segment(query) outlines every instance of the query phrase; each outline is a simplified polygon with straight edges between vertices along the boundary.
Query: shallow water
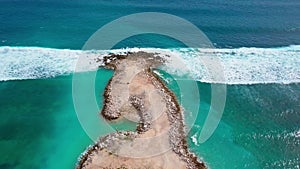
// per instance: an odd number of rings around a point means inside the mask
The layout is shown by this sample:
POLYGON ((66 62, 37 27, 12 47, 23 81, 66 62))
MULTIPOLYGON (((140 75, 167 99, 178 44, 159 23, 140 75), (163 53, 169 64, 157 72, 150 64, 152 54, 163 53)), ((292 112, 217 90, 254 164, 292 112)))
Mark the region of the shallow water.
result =
MULTIPOLYGON (((11 168, 22 169, 43 168, 47 169, 64 168, 74 168, 78 157, 85 149, 89 145, 93 143, 91 139, 85 133, 78 120, 74 107, 72 97, 72 75, 62 76, 50 79, 43 79, 14 81, 0 82, 0 88, 1 92, 0 99, 0 147, 1 151, 0 168, 11 168)), ((97 79, 95 93, 98 97, 100 108, 102 105, 102 93, 107 82, 113 72, 106 70, 99 70, 97 79)), ((105 121, 99 117, 99 112, 90 112, 95 114, 96 118, 103 122, 105 121)), ((89 73, 83 73, 86 75, 89 73)), ((121 124, 119 127, 123 127, 121 124)))

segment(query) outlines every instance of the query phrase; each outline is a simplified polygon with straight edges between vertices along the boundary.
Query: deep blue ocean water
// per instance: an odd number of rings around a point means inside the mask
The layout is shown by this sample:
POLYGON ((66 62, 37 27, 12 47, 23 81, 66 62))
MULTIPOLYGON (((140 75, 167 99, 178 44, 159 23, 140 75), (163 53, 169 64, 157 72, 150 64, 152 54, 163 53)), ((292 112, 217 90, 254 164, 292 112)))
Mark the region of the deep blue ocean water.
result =
MULTIPOLYGON (((99 1, 93 0, 89 1, 75 0, 76 1, 42 0, 35 1, 27 0, 0 0, 0 46, 34 46, 58 48, 64 48, 81 49, 85 41, 97 30, 104 25, 120 17, 131 14, 141 12, 163 12, 175 15, 183 18, 193 23, 201 29, 217 47, 269 47, 294 45, 299 44, 300 34, 300 14, 299 10, 300 4, 299 0, 254 0, 250 1, 240 0, 233 0, 177 1, 158 1, 146 0, 140 1, 136 0, 132 1, 99 1)), ((134 47, 138 46, 147 47, 158 47, 154 38, 148 40, 148 42, 141 38, 129 43, 124 44, 117 47, 134 47)))
MULTIPOLYGON (((293 45, 300 45, 300 1, 296 0, 278 1, 257 0, 249 1, 240 0, 172 1, 93 1, 50 1, 0 0, 0 46, 22 46, 19 53, 13 52, 16 48, 11 48, 7 51, 1 48, 0 57, 0 80, 12 76, 23 80, 0 81, 0 169, 24 169, 43 168, 47 169, 68 168, 74 168, 77 158, 92 142, 81 127, 74 109, 72 97, 72 74, 59 72, 65 67, 59 62, 66 63, 61 57, 65 55, 70 55, 70 51, 56 51, 52 52, 45 48, 70 49, 81 49, 84 44, 93 33, 106 24, 122 16, 142 12, 163 12, 178 16, 191 22, 203 31, 217 48, 232 48, 251 47, 246 49, 252 51, 256 57, 255 62, 265 54, 258 55, 256 51, 258 47, 271 49, 293 45), (45 72, 52 73, 56 77, 43 76, 45 72), (23 47, 42 47, 32 51, 23 47), (35 63, 34 59, 39 59, 40 54, 42 64, 35 63), (45 77, 36 79, 26 80, 27 77, 45 77), (57 56, 58 60, 44 58, 57 56), (50 68, 54 66, 58 73, 50 68)), ((265 53, 270 57, 261 60, 267 64, 259 64, 261 72, 270 63, 275 64, 269 76, 262 76, 262 80, 257 84, 248 85, 244 83, 227 86, 227 98, 224 113, 216 131, 209 140, 202 144, 192 139, 198 137, 208 112, 211 107, 210 100, 211 84, 197 81, 201 99, 200 103, 192 100, 184 106, 200 105, 198 117, 187 137, 191 150, 204 160, 211 169, 276 168, 300 168, 300 93, 299 78, 300 72, 295 65, 287 63, 282 64, 292 71, 292 74, 285 74, 291 79, 295 78, 287 84, 277 83, 263 83, 281 72, 280 63, 284 61, 298 63, 300 58, 300 52, 299 47, 295 46, 285 50, 292 51, 293 55, 285 52, 281 53, 281 49, 265 53), (276 58, 277 54, 287 58, 276 58), (265 62, 272 61, 272 55, 277 62, 265 62)), ((169 48, 185 47, 181 42, 161 35, 148 34, 131 37, 120 42, 113 48, 138 47, 169 48)), ((111 76, 112 72, 100 69, 98 73, 95 92, 100 108, 103 99, 102 94, 104 87, 111 76)), ((232 54, 240 61, 252 55, 242 50, 240 54, 232 54)), ((119 129, 124 128, 129 129, 133 126, 125 122, 120 124, 111 124, 119 129)), ((169 87, 176 93, 178 88, 175 83, 169 83, 169 87)), ((102 121, 96 112, 92 112, 102 121)), ((188 96, 192 93, 182 93, 188 96)), ((169 79, 166 75, 161 78, 169 79)))

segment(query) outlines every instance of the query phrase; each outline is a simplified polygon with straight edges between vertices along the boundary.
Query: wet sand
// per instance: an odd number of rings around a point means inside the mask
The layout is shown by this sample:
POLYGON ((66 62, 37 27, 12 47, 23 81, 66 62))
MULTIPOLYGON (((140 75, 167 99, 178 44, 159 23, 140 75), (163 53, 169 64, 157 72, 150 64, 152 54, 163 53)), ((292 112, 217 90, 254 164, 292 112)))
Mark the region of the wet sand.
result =
POLYGON ((125 118, 137 122, 137 127, 135 132, 123 131, 110 134, 101 138, 82 155, 77 166, 78 169, 109 169, 125 168, 132 169, 171 169, 178 168, 183 169, 187 168, 192 169, 206 168, 203 162, 199 161, 196 156, 188 151, 184 126, 183 112, 177 101, 175 96, 165 85, 152 71, 152 69, 164 63, 164 59, 150 53, 139 52, 135 53, 131 53, 126 56, 118 55, 113 55, 105 57, 103 61, 106 68, 115 69, 114 75, 106 87, 104 95, 105 97, 104 104, 101 115, 109 121, 125 118))

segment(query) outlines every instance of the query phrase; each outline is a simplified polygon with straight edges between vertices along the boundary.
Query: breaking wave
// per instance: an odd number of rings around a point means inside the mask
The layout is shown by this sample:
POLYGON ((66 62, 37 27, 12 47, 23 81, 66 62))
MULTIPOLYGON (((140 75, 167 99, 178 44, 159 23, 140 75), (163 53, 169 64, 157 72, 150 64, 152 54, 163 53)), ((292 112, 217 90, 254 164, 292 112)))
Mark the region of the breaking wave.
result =
POLYGON ((252 47, 246 48, 247 47, 231 49, 212 49, 174 48, 170 49, 148 48, 129 48, 125 49, 89 51, 62 49, 55 49, 35 47, 10 47, 6 46, 0 47, 0 81, 29 79, 46 78, 69 74, 75 71, 87 71, 97 69, 100 63, 95 64, 96 60, 110 53, 121 53, 143 51, 156 53, 167 58, 172 58, 172 56, 178 56, 182 62, 176 65, 171 60, 167 65, 168 70, 177 73, 184 73, 197 80, 202 82, 215 83, 238 84, 271 83, 300 83, 300 45, 293 45, 293 46, 274 48, 256 48, 252 47), (213 79, 200 58, 218 58, 218 62, 222 65, 222 71, 224 75, 222 81, 213 79), (85 58, 78 64, 78 58, 85 58), (184 64, 186 69, 181 69, 184 64))

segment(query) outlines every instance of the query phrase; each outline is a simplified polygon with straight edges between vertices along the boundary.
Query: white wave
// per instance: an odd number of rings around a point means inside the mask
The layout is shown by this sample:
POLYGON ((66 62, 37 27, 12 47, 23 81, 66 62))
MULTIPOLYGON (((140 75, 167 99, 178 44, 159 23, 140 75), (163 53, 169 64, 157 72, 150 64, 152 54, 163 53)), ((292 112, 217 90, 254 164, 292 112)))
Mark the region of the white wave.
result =
POLYGON ((267 162, 263 165, 265 165, 264 168, 272 168, 270 169, 277 168, 287 168, 300 169, 300 165, 299 162, 300 158, 298 157, 292 159, 286 158, 282 159, 271 162, 267 162))
POLYGON ((300 83, 300 45, 291 46, 278 48, 248 48, 224 49, 207 49, 177 48, 169 49, 147 48, 133 48, 112 50, 100 51, 87 51, 63 49, 56 49, 33 47, 0 47, 0 81, 30 79, 54 77, 60 75, 69 74, 75 71, 89 71, 97 68, 100 63, 95 63, 97 59, 110 53, 119 53, 143 51, 155 53, 168 59, 167 65, 166 69, 172 73, 179 74, 186 74, 195 79, 203 82, 214 83, 239 84, 268 83, 300 83), (224 79, 216 79, 212 76, 203 62, 203 58, 208 59, 213 59, 217 58, 223 70, 224 79), (79 57, 84 58, 78 65, 77 61, 79 57))
POLYGON ((190 71, 189 73, 194 78, 203 82, 216 83, 239 84, 268 83, 296 83, 300 82, 300 46, 288 46, 290 47, 274 48, 248 48, 226 49, 186 49, 182 48, 175 51, 179 52, 185 63, 189 67, 190 71), (201 58, 218 58, 219 65, 224 68, 217 67, 216 69, 220 69, 223 74, 224 78, 215 79, 206 68, 207 66, 202 62, 201 58))
POLYGON ((0 47, 0 81, 11 80, 33 79, 40 78, 46 78, 68 73, 72 72, 74 67, 73 66, 76 62, 77 57, 80 51, 65 50, 51 49, 42 48, 26 47, 0 47))
POLYGON ((291 136, 294 136, 296 138, 300 138, 300 129, 298 130, 293 133, 291 133, 291 136))
POLYGON ((193 143, 197 146, 199 146, 198 140, 197 137, 198 139, 197 133, 192 136, 191 137, 193 143))

